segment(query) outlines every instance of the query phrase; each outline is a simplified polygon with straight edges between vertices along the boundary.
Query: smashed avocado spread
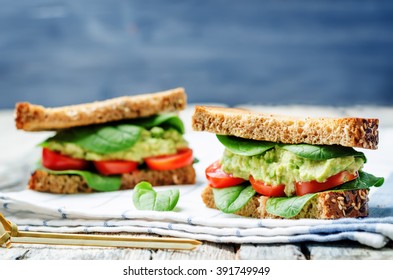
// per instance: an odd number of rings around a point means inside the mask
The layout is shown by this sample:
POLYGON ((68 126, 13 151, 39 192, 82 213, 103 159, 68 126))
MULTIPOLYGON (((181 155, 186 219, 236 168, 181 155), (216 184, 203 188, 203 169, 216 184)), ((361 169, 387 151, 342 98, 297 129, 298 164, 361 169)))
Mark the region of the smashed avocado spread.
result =
POLYGON ((307 182, 315 180, 319 182, 323 182, 328 178, 342 171, 346 171, 353 173, 359 170, 363 167, 364 161, 362 157, 349 156, 333 158, 325 160, 313 160, 300 157, 293 153, 276 146, 272 149, 267 151, 263 154, 251 156, 246 156, 235 154, 225 149, 221 162, 223 170, 227 173, 232 173, 234 176, 248 180, 251 174, 256 180, 260 180, 269 185, 276 185, 285 184, 285 192, 287 196, 291 196, 295 195, 295 182, 307 182))
POLYGON ((50 140, 45 143, 45 146, 50 149, 56 151, 74 158, 79 158, 89 160, 121 160, 136 161, 142 163, 144 158, 153 156, 175 154, 177 150, 188 146, 187 142, 178 131, 172 128, 165 130, 160 127, 154 127, 150 129, 143 129, 140 138, 133 146, 123 150, 107 154, 101 154, 85 150, 80 146, 74 143, 50 140))

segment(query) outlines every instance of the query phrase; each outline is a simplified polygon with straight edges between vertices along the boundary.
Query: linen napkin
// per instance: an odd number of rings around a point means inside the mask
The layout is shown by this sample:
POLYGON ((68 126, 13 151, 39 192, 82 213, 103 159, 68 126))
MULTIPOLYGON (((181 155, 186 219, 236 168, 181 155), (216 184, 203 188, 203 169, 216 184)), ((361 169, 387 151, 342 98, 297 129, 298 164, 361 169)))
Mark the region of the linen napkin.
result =
POLYGON ((296 220, 256 219, 221 213, 217 210, 206 208, 200 197, 201 191, 205 186, 204 169, 211 163, 220 158, 223 148, 213 134, 189 131, 186 137, 200 162, 196 164, 197 180, 196 185, 160 187, 154 189, 158 191, 177 187, 180 192, 180 199, 174 211, 166 212, 142 211, 135 209, 132 202, 132 190, 103 193, 64 195, 49 194, 26 190, 18 192, 0 192, 0 211, 9 219, 18 224, 20 230, 31 231, 64 232, 119 232, 152 233, 169 236, 189 238, 214 242, 247 243, 263 244, 270 243, 288 243, 309 241, 324 242, 343 240, 352 240, 376 248, 384 247, 389 240, 393 240, 393 159, 393 149, 390 144, 393 140, 393 129, 389 127, 380 131, 380 139, 384 139, 377 151, 362 150, 368 158, 365 171, 385 177, 385 184, 379 188, 372 188, 370 194, 370 214, 368 218, 357 219, 323 220, 304 219, 296 220))
POLYGON ((7 218, 18 224, 20 230, 31 231, 66 232, 121 232, 152 233, 169 236, 190 238, 214 242, 247 243, 285 243, 311 241, 326 242, 341 240, 352 240, 376 248, 382 248, 389 240, 393 240, 393 180, 390 176, 384 186, 372 195, 370 205, 370 217, 361 219, 319 220, 308 219, 294 220, 257 219, 240 217, 235 215, 222 213, 217 210, 206 208, 199 197, 204 185, 200 184, 184 186, 156 187, 156 191, 172 188, 178 188, 181 192, 179 202, 174 211, 167 212, 141 211, 134 208, 132 201, 132 190, 104 193, 61 195, 42 193, 29 190, 11 193, 0 193, 0 209, 7 218))

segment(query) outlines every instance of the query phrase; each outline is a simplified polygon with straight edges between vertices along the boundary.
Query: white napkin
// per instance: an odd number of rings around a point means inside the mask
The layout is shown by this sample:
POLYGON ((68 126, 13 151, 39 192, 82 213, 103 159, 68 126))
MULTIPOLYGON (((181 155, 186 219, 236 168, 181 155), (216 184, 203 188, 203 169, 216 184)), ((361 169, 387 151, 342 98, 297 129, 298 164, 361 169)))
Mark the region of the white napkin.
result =
POLYGON ((204 186, 198 185, 162 187, 154 188, 158 191, 170 188, 178 188, 180 192, 180 199, 174 211, 165 212, 145 211, 136 210, 132 202, 132 190, 104 193, 65 195, 60 195, 41 193, 29 190, 11 193, 0 193, 0 208, 7 218, 18 224, 20 230, 59 232, 126 232, 149 233, 217 242, 246 243, 284 243, 309 241, 326 242, 349 239, 376 248, 382 248, 393 236, 393 181, 391 177, 380 190, 373 195, 373 199, 370 203, 370 217, 361 219, 319 220, 308 219, 294 220, 257 219, 240 217, 235 215, 221 213, 217 210, 206 208, 200 198, 200 194, 204 186))
MULTIPOLYGON (((197 173, 197 184, 188 186, 156 187, 157 191, 170 188, 179 188, 180 197, 177 207, 171 212, 140 211, 135 209, 132 202, 132 190, 104 193, 61 195, 43 193, 27 190, 9 193, 0 193, 0 211, 9 219, 18 224, 20 230, 59 232, 121 232, 152 233, 177 237, 191 238, 215 242, 248 243, 285 243, 311 241, 326 242, 341 240, 354 240, 371 247, 382 248, 393 236, 393 176, 393 166, 393 128, 387 128, 381 131, 381 141, 379 150, 375 151, 363 150, 369 160, 364 170, 379 176, 384 176, 386 180, 381 188, 372 188, 370 203, 370 217, 362 219, 319 220, 306 219, 296 220, 252 219, 222 213, 217 210, 206 208, 199 195, 205 186, 204 169, 211 163, 220 158, 223 148, 213 134, 193 131, 188 127, 186 137, 200 162, 195 165, 197 173)), ((188 110, 182 114, 184 119, 189 119, 192 110, 188 110)))

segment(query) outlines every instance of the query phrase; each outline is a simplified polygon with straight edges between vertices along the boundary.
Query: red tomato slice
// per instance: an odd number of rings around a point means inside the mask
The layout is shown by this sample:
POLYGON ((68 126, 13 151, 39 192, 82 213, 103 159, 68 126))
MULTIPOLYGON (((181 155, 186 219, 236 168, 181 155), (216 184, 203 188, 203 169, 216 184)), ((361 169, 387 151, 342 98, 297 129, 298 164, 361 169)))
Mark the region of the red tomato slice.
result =
POLYGON ((285 187, 284 183, 276 186, 267 185, 264 182, 259 180, 255 180, 252 176, 249 177, 251 185, 256 192, 265 196, 274 197, 279 197, 286 196, 284 191, 285 187))
POLYGON ((207 168, 205 172, 206 177, 209 182, 210 186, 216 188, 223 188, 238 185, 244 182, 245 180, 241 178, 234 178, 232 174, 228 174, 223 171, 221 167, 220 161, 217 161, 213 163, 208 167, 207 168))
POLYGON ((102 161, 95 161, 93 162, 96 169, 103 175, 113 175, 120 174, 129 173, 136 170, 138 165, 138 162, 131 161, 117 160, 104 160, 102 161))
POLYGON ((187 149, 182 149, 177 152, 177 154, 172 155, 168 155, 158 156, 146 158, 144 159, 149 169, 156 170, 170 170, 179 168, 187 166, 192 164, 193 162, 193 151, 189 148, 185 148, 187 149))
POLYGON ((53 170, 82 170, 87 169, 89 165, 88 161, 82 159, 78 159, 63 155, 58 152, 53 151, 47 148, 43 148, 42 157, 42 163, 44 167, 53 170))
POLYGON ((305 182, 298 182, 295 184, 296 194, 299 196, 310 193, 314 193, 330 189, 340 185, 346 182, 353 180, 358 177, 358 171, 354 174, 352 174, 347 171, 343 171, 339 173, 330 177, 324 182, 321 183, 314 180, 313 181, 305 182))

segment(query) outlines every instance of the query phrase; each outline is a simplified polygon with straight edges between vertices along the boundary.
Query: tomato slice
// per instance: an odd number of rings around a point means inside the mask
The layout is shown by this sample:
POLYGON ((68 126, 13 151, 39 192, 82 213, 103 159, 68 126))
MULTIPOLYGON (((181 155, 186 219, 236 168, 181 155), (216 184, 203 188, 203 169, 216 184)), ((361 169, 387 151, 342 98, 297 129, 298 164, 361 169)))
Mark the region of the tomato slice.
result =
POLYGON ((186 148, 178 151, 176 154, 172 155, 165 155, 161 156, 149 157, 144 159, 149 169, 156 170, 170 170, 179 168, 187 166, 192 164, 193 162, 193 153, 192 149, 188 148, 186 148))
POLYGON ((43 148, 42 155, 42 163, 44 167, 53 170, 83 170, 88 168, 89 166, 89 162, 85 160, 73 158, 51 150, 47 148, 43 148))
POLYGON ((102 161, 95 161, 93 162, 96 169, 103 175, 113 175, 120 174, 129 173, 136 170, 138 165, 138 162, 131 161, 117 160, 104 160, 102 161))
MULTIPOLYGON (((315 180, 307 182, 296 182, 295 185, 296 195, 301 196, 310 193, 314 193, 327 190, 333 188, 342 184, 349 181, 356 179, 358 176, 358 172, 352 174, 347 171, 343 171, 339 173, 330 177, 324 182, 318 182, 315 180)), ((286 186, 283 184, 275 186, 268 185, 261 181, 256 180, 250 175, 250 181, 255 191, 263 195, 268 196, 276 197, 285 196, 284 190, 286 186)))
POLYGON ((285 186, 286 185, 282 184, 276 186, 272 186, 264 183, 264 182, 259 180, 255 180, 252 176, 249 177, 251 185, 256 192, 265 196, 274 197, 279 197, 286 196, 284 191, 285 187, 285 186))
POLYGON ((220 161, 217 161, 213 163, 208 167, 207 168, 205 172, 206 177, 209 182, 210 186, 216 188, 223 188, 238 185, 244 182, 245 180, 241 178, 237 178, 230 174, 225 173, 222 169, 220 161))
POLYGON ((346 182, 356 179, 358 176, 358 172, 355 172, 355 174, 351 174, 351 173, 347 171, 343 171, 339 173, 328 178, 325 182, 321 182, 321 183, 314 180, 313 181, 305 182, 298 182, 295 184, 296 194, 299 196, 310 193, 314 193, 330 189, 340 185, 346 182))

